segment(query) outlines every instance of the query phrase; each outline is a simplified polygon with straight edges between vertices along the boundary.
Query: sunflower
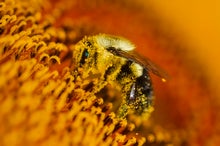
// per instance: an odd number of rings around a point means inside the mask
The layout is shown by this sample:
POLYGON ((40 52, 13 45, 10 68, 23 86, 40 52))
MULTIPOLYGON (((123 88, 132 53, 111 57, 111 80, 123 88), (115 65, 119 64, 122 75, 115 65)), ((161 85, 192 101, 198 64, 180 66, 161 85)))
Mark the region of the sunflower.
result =
POLYGON ((99 98, 83 89, 76 88, 78 83, 75 83, 70 67, 71 57, 71 49, 74 45, 89 29, 85 27, 66 24, 62 24, 56 26, 59 15, 62 11, 61 7, 51 10, 53 6, 51 2, 47 1, 46 2, 33 0, 29 1, 10 1, 0 2, 0 11, 1 15, 0 24, 0 31, 1 35, 0 42, 1 47, 0 54, 0 90, 1 94, 0 105, 1 129, 0 127, 1 145, 96 145, 141 145, 147 140, 133 131, 135 127, 134 124, 128 123, 126 119, 118 119, 113 112, 110 112, 111 107, 111 103, 104 104, 103 99, 99 98))
POLYGON ((219 129, 216 121, 217 117, 215 111, 218 105, 212 106, 208 98, 210 95, 205 84, 199 74, 189 74, 193 69, 183 63, 181 59, 189 59, 182 51, 180 46, 179 51, 174 49, 179 45, 169 41, 173 41, 172 37, 165 37, 166 30, 162 29, 157 29, 160 25, 160 21, 151 15, 151 10, 144 8, 140 5, 142 1, 134 2, 130 0, 122 0, 118 1, 110 0, 95 0, 92 2, 88 0, 79 1, 59 0, 6 0, 0 3, 0 138, 0 145, 5 146, 42 145, 87 145, 95 146, 100 145, 169 145, 186 145, 211 144, 218 140, 212 129, 219 129), (89 91, 82 88, 80 80, 76 82, 72 68, 73 50, 75 45, 85 36, 93 35, 98 33, 110 33, 114 35, 122 35, 132 40, 137 46, 137 48, 146 48, 144 55, 148 54, 163 65, 173 76, 174 80, 167 83, 163 84, 153 77, 155 85, 156 97, 155 113, 148 119, 144 119, 134 116, 132 120, 119 118, 113 109, 116 102, 106 99, 105 94, 94 95, 89 91), (158 51, 163 53, 158 55, 158 51))

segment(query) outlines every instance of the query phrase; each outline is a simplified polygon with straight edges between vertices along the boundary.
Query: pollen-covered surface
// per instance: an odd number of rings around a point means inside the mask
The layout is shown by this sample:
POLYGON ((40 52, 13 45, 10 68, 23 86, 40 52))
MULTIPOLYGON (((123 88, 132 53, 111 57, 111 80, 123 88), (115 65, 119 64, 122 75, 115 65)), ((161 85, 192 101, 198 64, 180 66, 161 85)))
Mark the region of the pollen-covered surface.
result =
POLYGON ((0 11, 1 15, 0 24, 1 35, 0 40, 0 126, 0 146, 47 145, 85 145, 100 146, 109 145, 143 145, 147 139, 137 133, 133 132, 135 126, 124 120, 116 118, 115 113, 110 112, 111 107, 111 103, 104 104, 102 98, 98 98, 89 92, 80 88, 80 82, 74 82, 74 78, 72 71, 69 67, 69 62, 71 62, 71 56, 69 51, 72 46, 68 44, 70 39, 76 39, 77 35, 70 35, 74 32, 65 29, 53 27, 54 21, 59 11, 45 17, 42 16, 43 10, 50 6, 50 3, 42 1, 19 1, 7 0, 4 2, 0 3, 0 11))

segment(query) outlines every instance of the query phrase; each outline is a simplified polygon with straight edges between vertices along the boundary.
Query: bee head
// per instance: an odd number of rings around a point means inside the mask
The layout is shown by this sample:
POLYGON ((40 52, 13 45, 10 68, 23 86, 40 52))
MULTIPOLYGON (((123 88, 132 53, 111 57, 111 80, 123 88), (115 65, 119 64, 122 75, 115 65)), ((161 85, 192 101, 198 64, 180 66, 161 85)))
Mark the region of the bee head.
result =
POLYGON ((85 37, 85 38, 76 44, 73 51, 73 63, 75 70, 76 71, 78 75, 84 73, 82 74, 87 74, 92 71, 93 71, 97 68, 98 54, 100 48, 97 47, 97 45, 95 45, 95 41, 94 41, 93 37, 85 37))

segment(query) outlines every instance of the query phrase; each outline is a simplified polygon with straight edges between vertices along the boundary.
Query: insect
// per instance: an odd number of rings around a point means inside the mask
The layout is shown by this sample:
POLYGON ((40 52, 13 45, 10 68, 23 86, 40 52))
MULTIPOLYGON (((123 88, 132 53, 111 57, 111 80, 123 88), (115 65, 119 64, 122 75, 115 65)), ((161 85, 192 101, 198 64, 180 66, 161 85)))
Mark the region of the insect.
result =
POLYGON ((151 72, 160 77, 164 80, 164 73, 155 65, 147 59, 142 57, 135 52, 135 46, 131 42, 126 39, 121 37, 104 34, 100 34, 94 36, 86 37, 76 44, 73 53, 73 61, 75 65, 75 72, 76 76, 80 76, 84 81, 88 79, 88 84, 93 79, 97 79, 91 84, 92 88, 91 92, 96 93, 102 89, 108 84, 114 85, 118 85, 122 94, 122 101, 119 108, 117 112, 118 117, 124 118, 128 114, 132 113, 140 115, 144 113, 149 113, 151 110, 154 97, 153 93, 152 82, 150 77, 149 72, 151 72))

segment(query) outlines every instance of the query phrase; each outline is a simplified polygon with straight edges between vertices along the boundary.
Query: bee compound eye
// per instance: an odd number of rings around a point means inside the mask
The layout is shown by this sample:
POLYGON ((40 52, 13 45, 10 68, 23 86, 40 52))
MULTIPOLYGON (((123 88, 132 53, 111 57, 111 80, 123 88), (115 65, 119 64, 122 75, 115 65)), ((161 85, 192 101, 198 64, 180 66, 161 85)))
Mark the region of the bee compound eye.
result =
POLYGON ((88 49, 84 49, 84 50, 81 57, 80 63, 81 67, 84 63, 85 64, 86 59, 90 56, 89 55, 88 49))

